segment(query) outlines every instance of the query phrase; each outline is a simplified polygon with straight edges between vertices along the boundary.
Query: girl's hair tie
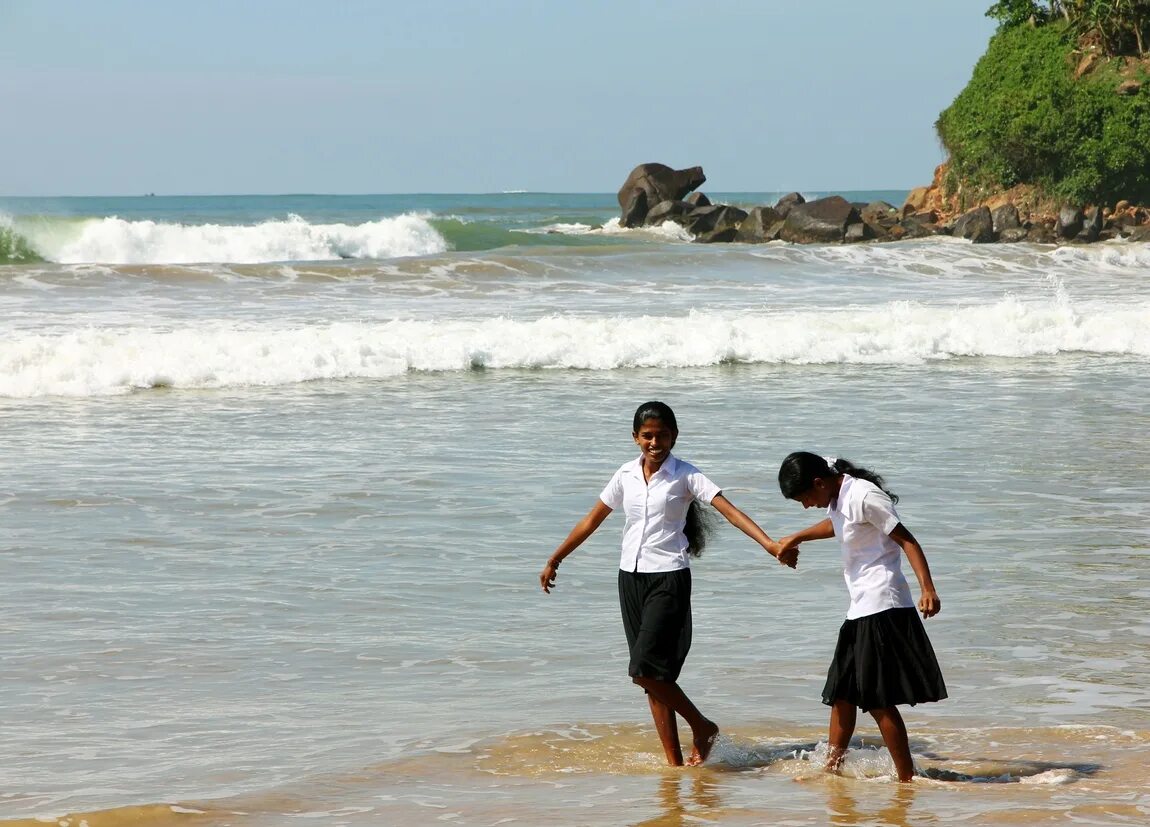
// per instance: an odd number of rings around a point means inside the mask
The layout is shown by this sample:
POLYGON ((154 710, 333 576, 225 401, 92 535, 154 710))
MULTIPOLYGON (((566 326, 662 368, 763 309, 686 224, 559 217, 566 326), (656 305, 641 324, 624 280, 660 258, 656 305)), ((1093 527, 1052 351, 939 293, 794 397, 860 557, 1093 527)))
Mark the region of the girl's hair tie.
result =
POLYGON ((832 471, 836 470, 835 466, 838 460, 838 458, 831 456, 822 457, 832 471))

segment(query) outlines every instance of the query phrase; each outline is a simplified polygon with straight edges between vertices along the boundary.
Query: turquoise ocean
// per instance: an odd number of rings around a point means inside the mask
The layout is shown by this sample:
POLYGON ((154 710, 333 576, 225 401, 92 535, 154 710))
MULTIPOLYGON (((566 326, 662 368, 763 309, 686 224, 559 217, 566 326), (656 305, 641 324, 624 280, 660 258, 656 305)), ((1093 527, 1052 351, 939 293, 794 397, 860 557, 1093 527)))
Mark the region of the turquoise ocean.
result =
MULTIPOLYGON (((976 245, 948 238, 865 246, 697 245, 671 224, 654 231, 620 229, 614 195, 518 193, 478 195, 0 198, 0 709, 3 715, 0 825, 590 825, 1143 825, 1150 822, 1150 294, 1150 245, 1113 242, 1088 246, 976 245), (920 777, 899 786, 872 721, 863 716, 843 778, 818 771, 827 716, 819 694, 847 600, 834 541, 804 546, 798 571, 784 570, 728 526, 695 565, 694 646, 680 683, 724 733, 706 767, 667 769, 640 690, 629 683, 615 588, 621 520, 615 516, 564 564, 556 591, 544 596, 536 579, 545 559, 634 450, 629 421, 636 404, 656 397, 674 406, 682 429, 676 453, 696 464, 774 536, 818 518, 781 498, 774 480, 780 459, 797 448, 844 456, 884 473, 933 568, 944 608, 927 624, 951 692, 946 702, 904 709, 920 777)), ((778 193, 708 194, 738 205, 773 203, 778 193)), ((901 204, 903 191, 845 194, 901 204)))

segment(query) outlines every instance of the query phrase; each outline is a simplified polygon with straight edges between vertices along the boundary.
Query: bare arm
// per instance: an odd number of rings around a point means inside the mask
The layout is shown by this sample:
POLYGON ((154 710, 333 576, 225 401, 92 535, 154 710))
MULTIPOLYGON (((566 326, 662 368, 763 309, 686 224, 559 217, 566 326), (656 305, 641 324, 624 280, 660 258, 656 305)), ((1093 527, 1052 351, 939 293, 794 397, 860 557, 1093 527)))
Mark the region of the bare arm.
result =
POLYGON ((723 495, 719 494, 713 498, 711 505, 733 525, 759 544, 769 553, 783 564, 793 568, 797 566, 798 549, 793 548, 783 552, 778 543, 772 540, 752 519, 739 509, 723 495))
POLYGON ((779 543, 784 550, 797 547, 800 543, 815 540, 834 538, 834 532, 833 523, 829 517, 815 524, 781 539, 779 543))
POLYGON ((901 546, 918 580, 921 594, 918 607, 925 619, 937 615, 941 608, 941 602, 934 585, 925 555, 921 546, 908 529, 900 522, 890 533, 890 538, 901 546))
POLYGON ((540 575, 540 582, 543 589, 546 593, 550 593, 550 589, 554 587, 559 564, 588 538, 592 535, 613 510, 601 501, 597 501, 595 506, 576 525, 571 531, 568 536, 557 548, 550 557, 540 575))

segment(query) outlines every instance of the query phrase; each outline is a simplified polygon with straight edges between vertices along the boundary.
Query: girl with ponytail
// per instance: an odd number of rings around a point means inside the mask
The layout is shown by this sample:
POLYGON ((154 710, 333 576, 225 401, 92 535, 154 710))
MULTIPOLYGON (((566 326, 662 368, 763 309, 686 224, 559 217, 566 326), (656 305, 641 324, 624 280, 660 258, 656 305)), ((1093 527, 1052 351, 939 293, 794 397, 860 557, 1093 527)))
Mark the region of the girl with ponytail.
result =
POLYGON ((752 520, 723 495, 720 488, 695 467, 671 454, 679 433, 676 418, 670 407, 656 400, 639 406, 633 418, 633 438, 641 454, 617 470, 593 507, 551 555, 538 578, 546 594, 555 586, 559 564, 594 532, 614 509, 624 508, 625 519, 618 584, 620 603, 630 656, 628 672, 633 682, 644 690, 668 764, 678 766, 685 764, 675 716, 681 716, 691 728, 693 749, 685 763, 692 766, 705 762, 719 732, 717 725, 703 715, 676 682, 691 644, 691 558, 703 553, 708 527, 702 506, 707 503, 787 567, 796 567, 798 548, 783 550, 752 520))
POLYGON ((896 705, 943 700, 947 695, 939 665, 900 565, 901 555, 905 554, 918 580, 921 596, 916 606, 925 619, 937 614, 941 606, 922 547, 901 521, 893 505, 899 498, 888 490, 881 476, 842 459, 826 458, 805 451, 787 455, 777 475, 782 495, 809 507, 825 508, 828 514, 824 520, 779 541, 783 550, 793 549, 805 541, 838 537, 841 545, 845 579, 851 600, 823 690, 823 702, 831 707, 826 770, 837 773, 841 766, 854 730, 858 708, 874 716, 901 781, 910 781, 915 774, 906 727, 896 705))

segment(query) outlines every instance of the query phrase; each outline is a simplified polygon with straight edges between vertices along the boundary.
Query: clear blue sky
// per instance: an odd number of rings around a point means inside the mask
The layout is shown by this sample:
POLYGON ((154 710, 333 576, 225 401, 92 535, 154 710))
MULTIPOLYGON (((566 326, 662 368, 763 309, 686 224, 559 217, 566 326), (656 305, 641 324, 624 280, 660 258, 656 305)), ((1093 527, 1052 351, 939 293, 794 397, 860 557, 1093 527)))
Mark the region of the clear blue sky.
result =
POLYGON ((508 190, 614 192, 635 164, 647 161, 705 168, 708 191, 900 189, 928 182, 942 155, 932 124, 968 79, 995 25, 983 15, 991 0, 969 2, 818 0, 311 0, 0 0, 0 195, 250 193, 486 192, 508 190))

